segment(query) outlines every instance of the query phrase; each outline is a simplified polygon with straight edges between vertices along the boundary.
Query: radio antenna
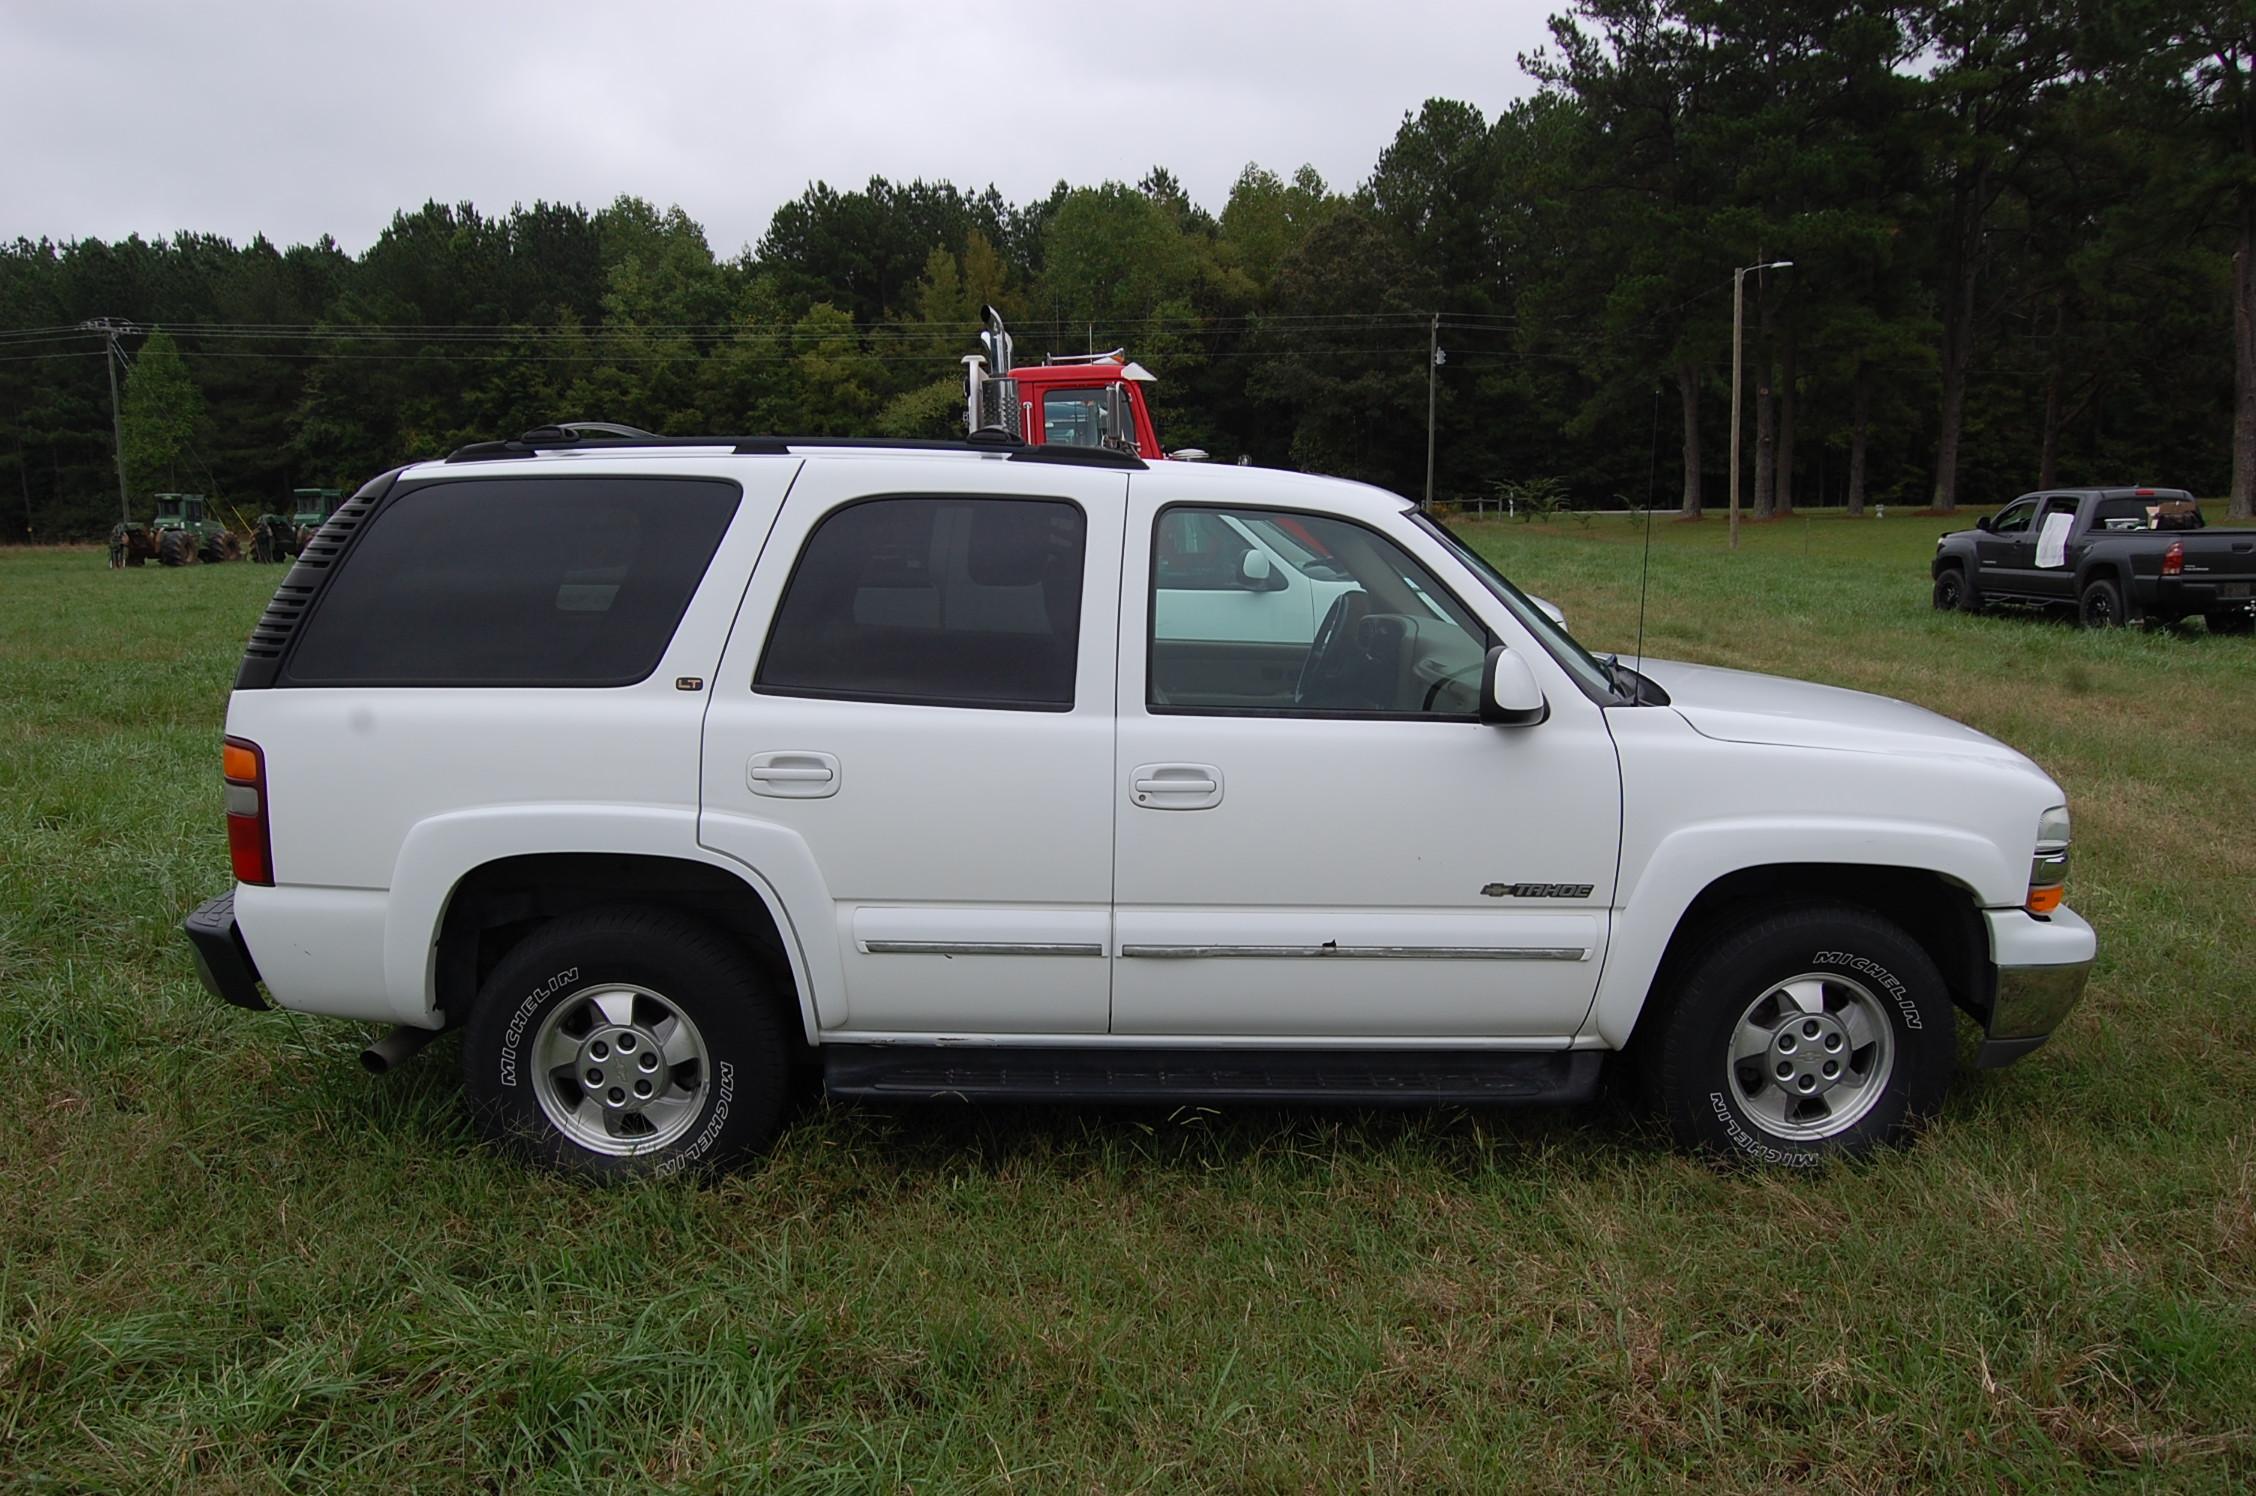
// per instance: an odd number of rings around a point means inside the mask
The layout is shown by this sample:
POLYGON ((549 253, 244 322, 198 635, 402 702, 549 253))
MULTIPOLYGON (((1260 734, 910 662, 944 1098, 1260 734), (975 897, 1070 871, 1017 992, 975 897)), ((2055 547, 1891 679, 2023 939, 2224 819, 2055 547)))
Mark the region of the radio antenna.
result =
POLYGON ((1648 488, 1644 524, 1637 631, 1635 653, 1637 661, 1635 668, 1641 679, 1644 662, 1643 643, 1649 582, 1653 509, 1656 495, 1658 426, 1662 391, 1660 385, 1655 385, 1649 456, 1648 488))

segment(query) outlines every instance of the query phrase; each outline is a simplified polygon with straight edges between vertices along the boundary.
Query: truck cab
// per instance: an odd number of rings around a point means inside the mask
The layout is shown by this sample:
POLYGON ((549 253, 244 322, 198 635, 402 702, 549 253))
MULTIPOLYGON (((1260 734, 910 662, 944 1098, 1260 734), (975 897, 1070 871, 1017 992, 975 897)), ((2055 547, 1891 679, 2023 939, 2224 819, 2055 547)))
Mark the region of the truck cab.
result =
POLYGON ((982 353, 964 357, 967 430, 975 436, 985 433, 1011 436, 1031 446, 1058 445, 1111 450, 1153 461, 1172 456, 1194 460, 1205 455, 1188 450, 1171 455, 1162 448, 1144 390, 1157 376, 1126 357, 1124 349, 1081 355, 1052 355, 1039 365, 1015 365, 1012 338, 992 306, 983 309, 982 353))

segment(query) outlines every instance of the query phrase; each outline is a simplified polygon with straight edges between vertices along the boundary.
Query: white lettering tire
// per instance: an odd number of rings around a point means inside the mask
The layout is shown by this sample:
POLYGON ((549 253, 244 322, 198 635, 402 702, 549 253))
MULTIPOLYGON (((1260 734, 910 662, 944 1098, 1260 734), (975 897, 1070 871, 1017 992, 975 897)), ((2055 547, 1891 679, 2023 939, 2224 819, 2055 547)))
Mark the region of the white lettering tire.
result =
POLYGON ((1725 934, 1692 961, 1653 1031, 1638 1037, 1644 1096, 1683 1146, 1741 1162, 1777 1167, 1811 1167, 1900 1141, 1940 1103, 1956 1060, 1955 1012, 1942 977, 1928 954, 1896 925, 1866 910, 1844 905, 1808 905, 1758 920, 1725 934))
POLYGON ((707 925, 666 910, 621 908, 585 912, 553 920, 510 949, 483 985, 463 1035, 465 1090, 473 1112, 490 1136, 518 1156, 557 1170, 606 1179, 716 1170, 772 1141, 789 1095, 789 1046, 781 1010, 755 964, 731 940, 707 925))

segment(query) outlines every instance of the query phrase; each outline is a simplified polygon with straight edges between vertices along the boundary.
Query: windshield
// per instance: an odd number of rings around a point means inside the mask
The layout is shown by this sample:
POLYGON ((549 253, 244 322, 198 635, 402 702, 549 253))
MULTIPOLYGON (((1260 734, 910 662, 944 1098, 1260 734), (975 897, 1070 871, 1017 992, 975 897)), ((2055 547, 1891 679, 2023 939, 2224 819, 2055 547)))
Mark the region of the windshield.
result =
POLYGON ((1521 624, 1537 637, 1560 663, 1592 690, 1612 699, 1624 695, 1607 665, 1599 661, 1472 546, 1429 515, 1412 510, 1412 521, 1441 540, 1464 562, 1521 624))

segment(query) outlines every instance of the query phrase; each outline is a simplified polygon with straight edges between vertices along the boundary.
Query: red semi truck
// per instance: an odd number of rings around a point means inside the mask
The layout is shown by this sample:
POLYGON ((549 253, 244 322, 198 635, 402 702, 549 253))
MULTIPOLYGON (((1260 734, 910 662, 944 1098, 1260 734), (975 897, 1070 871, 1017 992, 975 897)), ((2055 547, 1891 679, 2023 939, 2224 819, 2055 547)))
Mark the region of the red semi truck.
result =
POLYGON ((981 353, 964 356, 967 430, 1001 430, 1035 445, 1056 444, 1111 448, 1150 460, 1169 458, 1199 460, 1207 454, 1190 448, 1168 453, 1160 445, 1143 387, 1157 378, 1118 349, 1102 354, 1051 356, 1040 365, 1015 366, 1012 340, 998 312, 989 305, 982 312, 981 353))

